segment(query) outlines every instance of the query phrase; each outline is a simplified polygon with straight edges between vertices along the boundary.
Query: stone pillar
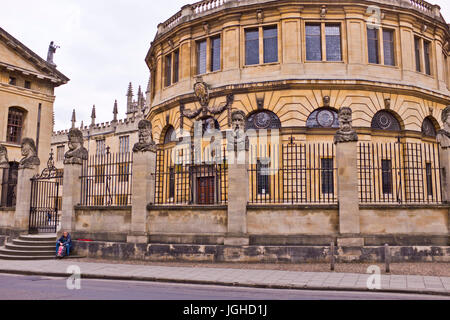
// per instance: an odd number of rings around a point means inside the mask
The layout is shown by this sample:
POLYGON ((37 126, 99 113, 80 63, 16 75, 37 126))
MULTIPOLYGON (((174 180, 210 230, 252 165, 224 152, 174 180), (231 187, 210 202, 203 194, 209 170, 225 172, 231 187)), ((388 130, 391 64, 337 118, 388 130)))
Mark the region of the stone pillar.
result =
POLYGON ((225 245, 249 245, 249 239, 247 231, 247 207, 249 195, 248 161, 248 150, 240 151, 242 156, 235 159, 237 161, 229 162, 228 167, 228 231, 225 240, 225 245))
POLYGON ((442 113, 441 119, 444 124, 444 128, 438 132, 437 139, 439 143, 440 147, 440 165, 441 169, 442 191, 442 201, 445 203, 450 203, 450 106, 447 106, 442 113))
POLYGON ((149 243, 147 221, 148 212, 147 209, 147 204, 154 204, 155 194, 155 188, 156 178, 155 174, 156 162, 156 152, 152 151, 146 152, 138 152, 133 155, 132 196, 132 214, 130 235, 127 238, 127 242, 132 243, 149 243))
POLYGON ((249 180, 248 176, 249 152, 249 141, 245 129, 245 114, 241 111, 236 111, 231 114, 232 126, 232 131, 227 134, 228 168, 228 209, 227 216, 228 225, 227 234, 224 243, 226 245, 249 245, 249 238, 247 228, 247 206, 249 199, 249 180))
POLYGON ((38 174, 38 165, 30 167, 19 167, 18 174, 17 186, 16 205, 16 209, 14 219, 14 230, 20 233, 27 233, 29 228, 29 222, 31 199, 31 190, 32 184, 31 179, 38 174))
POLYGON ((62 203, 61 231, 66 231, 72 233, 76 231, 75 226, 75 206, 80 205, 81 201, 81 181, 80 177, 82 173, 82 165, 77 163, 71 163, 73 164, 66 163, 64 167, 62 203))
POLYGON ((358 137, 352 126, 352 109, 343 107, 339 110, 339 119, 341 128, 337 133, 335 137, 336 151, 336 159, 338 171, 337 177, 338 189, 339 213, 339 229, 340 235, 338 242, 338 246, 351 246, 360 247, 364 246, 364 239, 360 237, 360 217, 359 204, 357 159, 358 151, 357 147, 358 137))
POLYGON ((141 120, 138 125, 139 131, 139 142, 133 147, 133 153, 132 196, 132 212, 130 232, 126 239, 128 243, 149 243, 147 219, 148 214, 147 207, 148 204, 154 204, 155 196, 155 191, 156 177, 155 173, 156 165, 156 145, 153 139, 151 122, 147 120, 141 120))

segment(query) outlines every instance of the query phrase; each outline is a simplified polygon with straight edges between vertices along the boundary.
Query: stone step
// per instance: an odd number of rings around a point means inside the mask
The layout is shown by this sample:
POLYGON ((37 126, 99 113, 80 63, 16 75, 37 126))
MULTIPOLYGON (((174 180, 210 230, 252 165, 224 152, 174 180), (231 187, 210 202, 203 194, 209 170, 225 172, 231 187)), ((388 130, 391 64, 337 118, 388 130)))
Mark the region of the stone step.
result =
POLYGON ((5 247, 6 249, 18 251, 53 251, 56 249, 56 245, 55 244, 43 246, 27 246, 12 244, 6 244, 5 247))
POLYGON ((55 259, 55 255, 41 256, 14 256, 2 254, 0 254, 0 260, 51 260, 55 259))
POLYGON ((56 245, 56 240, 52 241, 29 241, 14 239, 13 242, 13 244, 21 246, 51 246, 55 247, 56 245))
POLYGON ((37 251, 23 251, 13 250, 2 248, 0 248, 0 255, 14 256, 18 256, 37 257, 43 257, 52 255, 55 256, 55 250, 37 251))
POLYGON ((19 240, 30 241, 39 241, 37 242, 46 241, 52 241, 56 243, 57 238, 56 235, 51 234, 47 234, 45 235, 23 235, 19 236, 19 240))

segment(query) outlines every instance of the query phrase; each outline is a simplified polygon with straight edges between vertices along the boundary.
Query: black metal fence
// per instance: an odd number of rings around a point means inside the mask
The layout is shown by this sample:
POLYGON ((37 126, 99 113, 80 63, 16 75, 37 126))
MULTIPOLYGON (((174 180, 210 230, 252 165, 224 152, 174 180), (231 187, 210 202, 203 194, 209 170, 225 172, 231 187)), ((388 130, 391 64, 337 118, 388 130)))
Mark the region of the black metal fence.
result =
POLYGON ((337 173, 335 151, 335 146, 331 143, 297 143, 293 143, 279 145, 255 146, 250 146, 250 155, 251 163, 249 169, 250 193, 250 204, 337 204, 337 173))
POLYGON ((131 205, 132 165, 133 162, 131 153, 108 153, 92 156, 87 160, 83 162, 81 181, 81 206, 127 206, 131 205))
POLYGON ((16 203, 17 182, 18 174, 18 163, 11 163, 9 168, 0 170, 2 177, 0 189, 0 207, 7 207, 5 208, 15 207, 16 203))
POLYGON ((221 154, 205 157, 204 153, 210 153, 209 149, 203 152, 203 155, 198 154, 199 159, 195 159, 193 147, 187 147, 177 151, 175 156, 173 148, 162 148, 157 151, 156 176, 155 201, 155 205, 192 205, 190 204, 205 205, 226 204, 228 201, 228 168, 225 148, 222 149, 221 154))
POLYGON ((377 203, 414 204, 436 204, 442 202, 441 172, 440 164, 439 145, 435 143, 360 143, 358 155, 359 186, 360 202, 364 204, 377 203))

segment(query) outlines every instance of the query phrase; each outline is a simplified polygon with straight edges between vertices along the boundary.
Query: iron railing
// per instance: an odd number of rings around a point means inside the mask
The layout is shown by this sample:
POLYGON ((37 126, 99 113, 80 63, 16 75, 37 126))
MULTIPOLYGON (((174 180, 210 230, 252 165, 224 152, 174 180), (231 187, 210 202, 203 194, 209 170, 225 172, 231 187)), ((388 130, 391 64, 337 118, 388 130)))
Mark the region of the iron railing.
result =
POLYGON ((155 200, 155 205, 209 205, 226 204, 228 201, 228 169, 225 148, 222 149, 222 154, 212 158, 206 159, 201 155, 198 160, 195 159, 193 149, 189 147, 184 149, 175 156, 172 148, 160 148, 157 152, 156 175, 155 200))
POLYGON ((441 171, 440 164, 439 145, 435 143, 360 143, 358 149, 358 161, 360 202, 364 204, 379 203, 404 204, 435 204, 442 203, 441 171))
POLYGON ((127 206, 131 205, 132 166, 133 162, 132 153, 110 153, 109 150, 105 154, 92 156, 83 162, 81 181, 81 206, 127 206))
POLYGON ((250 153, 251 163, 249 169, 250 196, 249 203, 252 204, 337 204, 337 175, 335 147, 332 143, 292 143, 287 144, 262 146, 250 146, 250 153))

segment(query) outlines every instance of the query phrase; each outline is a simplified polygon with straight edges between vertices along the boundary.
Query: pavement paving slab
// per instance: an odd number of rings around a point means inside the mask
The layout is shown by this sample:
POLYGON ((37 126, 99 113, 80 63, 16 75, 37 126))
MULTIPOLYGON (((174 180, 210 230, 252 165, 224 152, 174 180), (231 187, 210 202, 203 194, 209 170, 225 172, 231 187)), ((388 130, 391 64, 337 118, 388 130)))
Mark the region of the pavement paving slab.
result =
MULTIPOLYGON (((367 287, 367 281, 372 275, 326 272, 322 273, 316 272, 296 272, 292 271, 213 268, 193 268, 116 264, 85 262, 72 262, 68 260, 53 260, 41 261, 0 261, 0 273, 30 274, 52 276, 61 276, 67 274, 67 268, 74 265, 78 266, 83 274, 91 278, 106 279, 118 279, 156 281, 165 281, 222 285, 227 285, 263 287, 270 287, 296 289, 348 290, 369 291, 367 287)), ((391 275, 381 275, 381 291, 408 293, 421 293, 438 294, 450 296, 450 277, 434 277, 391 275)))

